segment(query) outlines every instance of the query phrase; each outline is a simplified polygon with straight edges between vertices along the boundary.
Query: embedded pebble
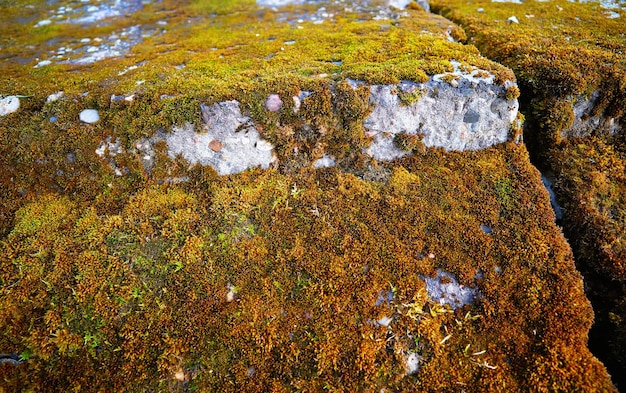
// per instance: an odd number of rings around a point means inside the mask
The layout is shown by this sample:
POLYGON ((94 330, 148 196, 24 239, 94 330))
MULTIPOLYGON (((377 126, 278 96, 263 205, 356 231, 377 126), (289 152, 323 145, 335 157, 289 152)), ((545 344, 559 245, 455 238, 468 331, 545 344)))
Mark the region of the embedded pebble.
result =
POLYGON ((227 286, 228 291, 226 296, 226 300, 227 302, 231 302, 235 300, 237 296, 237 288, 233 285, 230 283, 228 283, 227 286))
POLYGON ((80 113, 79 117, 80 121, 90 124, 96 123, 100 118, 97 110, 91 109, 85 109, 80 113))
POLYGON ((211 150, 215 152, 219 152, 222 149, 223 145, 220 141, 216 140, 211 140, 208 145, 211 150))
POLYGON ((11 113, 15 112, 19 109, 20 103, 19 98, 15 96, 9 96, 2 98, 0 101, 0 116, 4 116, 11 113))
POLYGON ((298 113, 299 110, 301 106, 301 101, 299 97, 297 96, 293 96, 294 106, 294 113, 298 113))
POLYGON ((46 102, 48 103, 56 101, 64 96, 64 92, 63 91, 59 91, 59 92, 51 94, 47 97, 46 102))
POLYGON ((282 106, 283 103, 278 94, 271 94, 267 99, 265 103, 265 107, 268 111, 272 112, 276 112, 280 110, 282 106))
POLYGON ((387 327, 391 324, 392 320, 392 318, 386 316, 375 322, 380 326, 387 327))
POLYGON ((417 353, 413 352, 407 356, 407 358, 405 364, 406 371, 408 375, 412 375, 417 373, 419 370, 419 363, 420 357, 417 353))

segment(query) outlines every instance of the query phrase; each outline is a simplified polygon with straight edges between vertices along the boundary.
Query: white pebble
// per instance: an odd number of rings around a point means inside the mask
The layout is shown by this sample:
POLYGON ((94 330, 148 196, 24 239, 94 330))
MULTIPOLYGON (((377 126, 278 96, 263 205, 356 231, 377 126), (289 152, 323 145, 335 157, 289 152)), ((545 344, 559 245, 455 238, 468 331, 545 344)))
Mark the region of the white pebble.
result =
POLYGON ((275 112, 279 111, 282 106, 283 103, 278 94, 271 94, 267 99, 265 103, 265 107, 268 111, 275 112))
POLYGON ((298 96, 294 96, 293 98, 294 104, 294 113, 298 113, 299 110, 301 105, 301 101, 299 97, 298 96))
POLYGON ((91 124, 96 123, 100 118, 97 110, 91 109, 85 109, 80 113, 79 117, 80 121, 91 124))
POLYGON ((19 109, 20 103, 19 98, 15 96, 8 96, 0 100, 0 116, 4 116, 11 113, 15 112, 19 109))
POLYGON ((36 68, 43 67, 51 64, 52 62, 49 60, 44 60, 42 61, 41 61, 36 65, 33 67, 36 68))
POLYGON ((38 22, 35 26, 36 27, 40 27, 45 26, 51 24, 51 20, 47 19, 46 19, 38 22))
POLYGON ((59 92, 51 94, 47 97, 46 102, 48 103, 53 102, 63 97, 64 93, 63 91, 59 91, 59 92))
POLYGON ((411 375, 417 373, 419 370, 419 355, 414 352, 409 354, 406 360, 405 366, 406 368, 407 374, 411 375))
POLYGON ((393 319, 386 316, 377 321, 377 324, 380 326, 388 327, 392 321, 392 320, 393 319))
POLYGON ((510 24, 511 23, 519 24, 519 21, 516 16, 512 16, 507 19, 507 20, 510 24))
POLYGON ((273 149, 273 147, 270 143, 263 140, 260 140, 256 142, 256 148, 261 151, 269 151, 273 149))

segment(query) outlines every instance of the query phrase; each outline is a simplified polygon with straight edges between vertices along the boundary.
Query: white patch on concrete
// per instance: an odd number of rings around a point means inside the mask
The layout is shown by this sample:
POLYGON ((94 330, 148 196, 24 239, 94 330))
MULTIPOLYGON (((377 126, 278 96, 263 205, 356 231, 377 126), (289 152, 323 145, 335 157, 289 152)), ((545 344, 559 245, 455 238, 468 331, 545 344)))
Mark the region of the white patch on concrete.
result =
POLYGON ((8 96, 0 99, 0 116, 4 116, 15 112, 19 109, 20 103, 18 96, 8 96))
POLYGON ((114 159, 114 157, 125 152, 124 148, 121 145, 120 139, 116 137, 115 141, 112 141, 112 137, 108 136, 105 141, 101 142, 98 147, 95 151, 96 155, 104 159, 108 162, 110 166, 113 170, 116 176, 121 176, 129 172, 126 168, 120 168, 114 159))
POLYGON ((293 4, 300 4, 304 1, 300 0, 258 0, 256 1, 257 5, 264 7, 279 7, 288 5, 293 4))
POLYGON ((437 276, 433 278, 429 277, 422 277, 426 284, 426 289, 429 296, 433 301, 437 302, 441 305, 449 305, 453 310, 464 306, 465 305, 472 304, 478 293, 477 289, 470 288, 466 286, 459 284, 453 275, 447 272, 437 269, 437 276))
POLYGON ((324 168, 333 167, 337 164, 336 163, 333 157, 328 155, 324 155, 313 163, 313 167, 318 168, 324 168))
POLYGON ((49 25, 53 22, 49 19, 43 19, 45 20, 41 20, 34 26, 37 27, 35 28, 49 25))
POLYGON ((171 133, 165 135, 165 140, 169 148, 168 155, 173 158, 180 155, 192 164, 210 165, 221 175, 237 174, 249 168, 260 167, 267 170, 276 160, 271 144, 260 137, 259 133, 249 118, 242 115, 237 101, 226 101, 203 107, 203 115, 206 125, 206 132, 195 132, 194 127, 190 124, 180 127, 174 127, 171 133), (212 149, 210 145, 215 146, 215 140, 221 144, 219 151, 212 149))
POLYGON ((365 153, 379 160, 387 161, 410 154, 396 147, 393 141, 395 135, 401 133, 424 135, 423 142, 427 147, 442 147, 449 151, 477 150, 486 148, 496 144, 506 142, 509 138, 509 131, 517 116, 519 105, 517 100, 508 101, 504 98, 508 87, 516 85, 512 82, 506 82, 504 86, 494 85, 494 75, 482 70, 461 71, 459 62, 451 62, 455 70, 447 75, 457 78, 450 83, 444 81, 446 74, 434 75, 427 83, 417 83, 405 82, 399 85, 375 85, 370 87, 370 103, 373 107, 373 111, 363 123, 367 135, 375 138, 365 153), (417 89, 424 92, 418 101, 410 105, 404 105, 398 95, 417 89))
POLYGON ((113 143, 111 135, 105 139, 107 140, 101 142, 95 152, 98 156, 102 158, 109 157, 113 157, 124 152, 124 150, 121 146, 121 143, 118 137, 113 143))
POLYGON ((393 7, 397 9, 403 10, 404 9, 408 6, 408 4, 412 2, 412 0, 389 0, 388 2, 389 6, 393 7))
POLYGON ((618 122, 614 118, 606 117, 602 115, 590 116, 600 95, 597 90, 588 97, 582 95, 577 97, 569 98, 573 103, 574 121, 571 127, 561 130, 561 138, 585 137, 596 133, 612 135, 620 131, 618 122))

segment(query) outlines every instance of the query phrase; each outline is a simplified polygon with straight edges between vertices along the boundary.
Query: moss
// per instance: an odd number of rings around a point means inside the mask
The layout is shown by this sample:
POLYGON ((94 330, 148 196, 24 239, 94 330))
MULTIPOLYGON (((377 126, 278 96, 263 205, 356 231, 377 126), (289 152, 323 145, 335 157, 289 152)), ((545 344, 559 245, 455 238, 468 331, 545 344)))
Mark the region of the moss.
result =
POLYGON ((579 265, 588 277, 589 294, 596 310, 599 329, 607 330, 595 333, 591 344, 609 365, 617 383, 623 385, 624 365, 612 360, 621 353, 614 347, 624 345, 622 338, 610 324, 610 312, 622 315, 618 304, 624 297, 622 290, 608 289, 604 282, 624 283, 625 258, 619 233, 624 233, 623 223, 626 217, 619 193, 623 192, 623 148, 619 141, 624 135, 623 125, 616 135, 610 136, 600 127, 585 138, 565 139, 576 120, 574 106, 580 98, 589 99, 594 93, 598 94, 591 111, 580 118, 583 122, 596 115, 610 122, 623 123, 624 106, 624 81, 626 77, 626 62, 623 55, 626 45, 622 32, 623 17, 610 19, 599 3, 575 3, 560 1, 524 3, 519 5, 490 3, 482 1, 463 2, 451 0, 433 2, 432 8, 462 25, 473 43, 487 56, 508 66, 516 72, 521 90, 521 108, 526 118, 524 139, 538 165, 557 177, 556 186, 559 201, 564 207, 564 230, 571 242, 579 265), (518 25, 503 22, 512 14, 521 19, 518 25))
POLYGON ((520 91, 518 87, 516 86, 510 86, 506 89, 505 98, 508 102, 509 101, 516 99, 520 96, 520 91))
POLYGON ((460 77, 457 75, 446 73, 441 78, 441 80, 447 83, 451 83, 454 81, 458 80, 460 77))
POLYGON ((626 216, 626 208, 621 197, 626 188, 626 179, 622 170, 625 158, 624 152, 617 150, 611 145, 597 138, 590 139, 575 139, 564 143, 562 149, 554 150, 552 160, 558 163, 557 182, 557 189, 569 214, 566 218, 567 226, 580 257, 585 260, 592 261, 597 269, 614 280, 622 281, 626 280, 626 269, 624 265, 626 258, 626 246, 621 236, 626 229, 621 218, 626 216))
POLYGON ((425 93, 424 89, 415 88, 407 91, 402 90, 398 92, 398 97, 400 101, 403 105, 410 106, 416 103, 422 98, 425 93))
POLYGON ((394 136, 394 144, 400 149, 404 151, 411 152, 413 151, 424 152, 426 148, 422 140, 424 135, 418 134, 413 134, 399 133, 394 136))
POLYGON ((118 213, 98 214, 89 204, 58 196, 43 197, 19 210, 14 230, 2 244, 2 280, 15 285, 2 287, 1 306, 2 346, 15 353, 30 352, 29 362, 8 370, 3 384, 28 381, 25 387, 81 385, 119 391, 146 389, 175 389, 185 383, 192 389, 226 390, 265 391, 272 388, 314 390, 340 385, 355 391, 386 388, 402 391, 437 390, 458 382, 482 391, 500 391, 504 386, 527 391, 540 383, 561 390, 609 388, 602 366, 585 350, 585 335, 592 317, 565 241, 550 218, 548 197, 522 146, 506 145, 484 151, 459 154, 432 150, 397 162, 387 184, 366 181, 333 169, 320 171, 304 170, 290 174, 258 170, 223 178, 197 176, 193 193, 178 186, 149 186, 124 200, 118 213), (475 304, 453 311, 429 299, 419 275, 431 275, 436 267, 453 273, 462 284, 476 287, 482 294, 475 304), (417 376, 407 376, 403 367, 405 356, 415 351, 423 361, 417 376), (378 296, 387 291, 394 294, 387 304, 376 306, 378 296), (374 321, 391 316, 389 328, 378 327, 374 321), (484 223, 494 230, 490 236, 479 229, 484 223), (34 216, 43 224, 32 230, 34 216), (590 365, 584 371, 572 364, 590 365), (494 272, 497 265, 506 273, 494 272))
MULTIPOLYGON (((247 1, 161 1, 138 11, 132 19, 155 24, 167 16, 168 32, 144 38, 126 57, 105 60, 87 68, 65 64, 31 70, 32 49, 44 39, 78 36, 78 28, 63 24, 44 30, 39 38, 12 22, 20 8, 12 4, 0 18, 12 31, 13 42, 2 36, 2 48, 27 60, 28 68, 6 60, 0 68, 12 77, 1 81, 1 92, 34 94, 17 113, 0 119, 0 196, 3 200, 0 252, 0 344, 6 352, 27 354, 29 360, 17 368, 3 363, 2 389, 61 390, 71 385, 78 390, 320 391, 324 389, 350 390, 439 391, 462 385, 477 391, 531 390, 537 386, 555 390, 611 390, 606 373, 584 346, 592 315, 568 248, 553 220, 547 195, 522 146, 504 145, 481 152, 451 153, 422 147, 418 136, 399 141, 405 148, 422 152, 390 164, 367 162, 360 150, 368 144, 360 125, 369 112, 367 87, 354 88, 344 80, 351 77, 371 83, 424 82, 432 75, 453 71, 450 59, 496 74, 499 84, 515 78, 510 70, 479 55, 477 48, 447 41, 448 34, 462 38, 461 31, 445 19, 414 9, 391 23, 344 12, 321 26, 305 21, 299 29, 279 19, 299 17, 299 9, 261 10, 247 1), (201 126, 200 105, 238 99, 243 115, 253 117, 261 134, 276 146, 283 168, 218 177, 214 170, 167 157, 163 143, 155 145, 156 165, 148 172, 136 151, 136 140, 187 122, 201 126), (437 268, 451 272, 463 284, 481 292, 475 303, 454 311, 427 297, 422 277, 433 276, 437 268), (108 157, 100 159, 93 152, 105 138, 119 139, 124 150, 114 160, 126 174, 117 176, 108 157), (334 167, 316 171, 303 164, 323 153, 329 151, 350 174, 334 167), (79 123, 78 114, 87 107, 98 109, 102 120, 93 125, 79 123), (405 356, 416 352, 423 361, 416 376, 405 374, 405 356), (269 94, 279 94, 284 105, 273 113, 263 106, 269 94), (45 104, 47 95, 64 89, 66 98, 45 104), (381 293, 393 293, 387 304, 375 306, 381 293), (387 329, 375 323, 385 316, 392 319, 387 329), (111 102, 113 93, 130 99, 111 102), (293 97, 304 97, 298 112, 293 97), (373 173, 383 173, 382 181, 372 181, 373 173)), ((127 27, 131 20, 121 18, 88 33, 93 37, 127 27)))

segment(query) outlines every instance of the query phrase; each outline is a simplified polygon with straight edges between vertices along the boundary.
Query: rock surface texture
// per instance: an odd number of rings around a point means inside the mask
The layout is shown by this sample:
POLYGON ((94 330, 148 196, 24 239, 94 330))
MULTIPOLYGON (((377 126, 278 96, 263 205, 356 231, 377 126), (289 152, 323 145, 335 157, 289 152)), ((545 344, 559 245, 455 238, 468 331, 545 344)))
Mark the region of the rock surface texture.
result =
MULTIPOLYGON (((0 54, 2 109, 0 135, 0 390, 155 391, 407 391, 614 391, 607 369, 586 347, 593 314, 568 244, 556 223, 549 196, 521 141, 520 88, 512 70, 482 56, 474 46, 463 44, 465 32, 447 19, 427 12, 428 4, 405 1, 327 1, 175 0, 65 3, 34 0, 31 5, 2 4, 0 54)), ((564 101, 589 129, 609 118, 593 110, 604 98, 599 87, 586 95, 572 90, 564 101)))
POLYGON ((476 45, 486 55, 512 68, 516 73, 523 97, 521 111, 527 116, 524 138, 535 161, 554 181, 554 187, 562 212, 562 225, 573 247, 578 264, 586 277, 588 292, 596 311, 596 323, 589 343, 607 364, 619 388, 626 389, 626 204, 624 198, 626 191, 626 41, 623 31, 626 15, 622 2, 569 2, 565 1, 527 2, 520 4, 495 4, 484 1, 458 1, 438 0, 432 3, 435 10, 466 27, 470 42, 476 45), (510 26, 501 21, 511 14, 516 14, 520 20, 518 25, 510 26))

